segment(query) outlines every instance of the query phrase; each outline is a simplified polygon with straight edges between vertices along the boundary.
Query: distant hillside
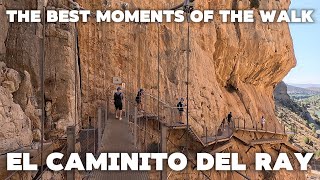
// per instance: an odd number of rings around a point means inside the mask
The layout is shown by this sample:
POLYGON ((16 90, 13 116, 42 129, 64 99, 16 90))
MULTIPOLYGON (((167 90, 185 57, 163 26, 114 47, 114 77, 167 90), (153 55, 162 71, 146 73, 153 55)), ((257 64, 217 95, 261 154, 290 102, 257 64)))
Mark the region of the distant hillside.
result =
POLYGON ((313 95, 320 94, 320 88, 315 87, 307 88, 303 88, 290 85, 287 85, 287 91, 289 95, 295 94, 308 95, 313 95))
POLYGON ((320 93, 320 88, 318 87, 310 87, 312 88, 307 88, 307 89, 318 92, 320 93))
POLYGON ((288 85, 295 86, 296 87, 308 89, 311 88, 320 88, 320 84, 297 84, 285 83, 288 85))
POLYGON ((307 152, 317 153, 316 157, 320 157, 318 154, 320 153, 320 140, 317 136, 315 132, 320 128, 312 117, 307 108, 303 105, 292 100, 286 92, 287 88, 288 90, 292 88, 297 92, 302 92, 304 93, 309 92, 312 90, 307 90, 303 88, 299 88, 291 86, 287 87, 285 83, 281 82, 276 87, 274 93, 275 102, 276 106, 276 114, 280 122, 287 124, 295 124, 297 127, 297 134, 289 137, 289 140, 293 143, 297 144, 299 146, 307 152))

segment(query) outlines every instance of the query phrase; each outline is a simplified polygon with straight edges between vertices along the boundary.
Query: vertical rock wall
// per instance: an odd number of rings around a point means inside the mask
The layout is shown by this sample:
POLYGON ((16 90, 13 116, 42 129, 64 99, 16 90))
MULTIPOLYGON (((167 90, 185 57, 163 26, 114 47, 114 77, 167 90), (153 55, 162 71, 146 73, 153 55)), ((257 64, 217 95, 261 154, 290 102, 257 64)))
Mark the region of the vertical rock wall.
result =
POLYGON ((4 63, 0 61, 0 128, 0 154, 4 153, 9 152, 14 150, 31 144, 32 140, 32 136, 31 127, 32 127, 30 119, 26 115, 23 110, 19 105, 14 102, 12 93, 16 92, 19 88, 21 82, 21 78, 18 72, 12 69, 6 67, 4 63))
MULTIPOLYGON (((192 124, 197 126, 198 133, 203 134, 206 126, 211 134, 215 134, 219 125, 228 112, 232 111, 235 117, 239 117, 245 119, 247 125, 252 125, 259 121, 262 115, 268 119, 269 127, 281 128, 277 122, 274 113, 274 105, 272 93, 275 86, 288 72, 296 64, 289 29, 287 23, 262 23, 258 14, 258 9, 288 9, 290 1, 276 1, 276 0, 260 2, 259 7, 253 8, 250 0, 236 1, 226 0, 228 1, 202 1, 196 2, 196 9, 254 9, 255 23, 222 23, 219 16, 215 14, 215 21, 210 23, 190 23, 190 42, 191 48, 189 89, 190 93, 189 109, 191 109, 190 114, 195 120, 192 124)), ((112 91, 117 85, 112 85, 112 77, 121 77, 126 84, 127 92, 135 92, 141 87, 147 90, 147 93, 157 94, 158 86, 157 80, 158 74, 157 62, 158 26, 154 23, 147 24, 127 23, 95 23, 94 19, 87 23, 79 24, 80 54, 84 106, 83 117, 94 116, 92 111, 93 103, 112 95, 112 91)), ((186 78, 187 66, 186 59, 187 37, 187 23, 161 23, 160 28, 160 91, 161 99, 173 105, 177 103, 177 98, 186 96, 186 78)), ((128 9, 168 9, 179 3, 178 1, 162 1, 158 2, 141 1, 137 2, 128 2, 128 9)), ((121 3, 111 1, 107 3, 82 0, 78 2, 86 9, 96 10, 111 9, 122 9, 121 3)))
MULTIPOLYGON (((0 3, 0 19, 3 23, 0 28, 0 61, 5 62, 7 66, 16 70, 21 77, 21 81, 20 88, 14 91, 12 98, 18 107, 20 107, 30 122, 29 130, 33 132, 33 141, 41 141, 41 135, 40 131, 41 127, 40 119, 41 113, 41 103, 40 86, 41 82, 40 75, 40 63, 42 59, 42 49, 45 49, 44 79, 45 91, 45 130, 46 140, 52 136, 62 136, 68 125, 80 124, 77 118, 78 109, 77 106, 80 102, 79 71, 77 62, 75 25, 67 23, 46 24, 45 36, 45 47, 42 46, 43 40, 43 23, 8 23, 5 13, 5 9, 12 9, 27 10, 38 9, 42 10, 43 6, 47 6, 48 9, 62 8, 69 5, 67 1, 56 1, 34 0, 20 1, 2 0, 0 3)), ((19 113, 19 109, 12 113, 19 113)), ((12 149, 17 148, 12 145, 12 149)))

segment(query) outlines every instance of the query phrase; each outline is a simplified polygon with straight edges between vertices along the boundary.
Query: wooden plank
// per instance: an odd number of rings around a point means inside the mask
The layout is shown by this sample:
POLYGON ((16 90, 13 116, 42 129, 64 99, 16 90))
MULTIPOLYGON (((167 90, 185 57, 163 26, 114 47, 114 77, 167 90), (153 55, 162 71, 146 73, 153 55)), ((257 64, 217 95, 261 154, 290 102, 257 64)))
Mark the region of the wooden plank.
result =
POLYGON ((210 152, 210 154, 215 155, 215 153, 217 153, 221 152, 226 149, 234 145, 234 142, 229 142, 225 144, 217 148, 216 148, 210 152))
POLYGON ((304 151, 299 147, 294 145, 287 141, 283 143, 285 145, 291 149, 297 152, 301 153, 304 151))
POLYGON ((250 144, 251 146, 261 144, 278 144, 286 142, 284 141, 286 140, 278 139, 271 138, 269 139, 259 139, 251 141, 250 144))
POLYGON ((233 136, 237 139, 244 143, 244 144, 248 146, 251 144, 246 140, 245 140, 242 138, 236 133, 234 133, 233 136))

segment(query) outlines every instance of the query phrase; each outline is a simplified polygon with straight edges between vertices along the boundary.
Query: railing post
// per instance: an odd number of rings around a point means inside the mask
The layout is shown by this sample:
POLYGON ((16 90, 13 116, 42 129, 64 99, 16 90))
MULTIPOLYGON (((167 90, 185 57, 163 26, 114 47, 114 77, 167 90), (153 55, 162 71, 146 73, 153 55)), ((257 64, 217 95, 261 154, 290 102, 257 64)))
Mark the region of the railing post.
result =
POLYGON ((105 124, 108 120, 108 116, 109 106, 109 99, 107 99, 106 106, 105 119, 105 124))
MULTIPOLYGON (((162 123, 161 130, 161 153, 166 153, 167 151, 167 127, 163 124, 162 123)), ((166 167, 168 166, 164 165, 163 168, 163 170, 161 172, 161 180, 166 180, 167 178, 167 169, 166 167)), ((164 164, 166 164, 165 162, 164 164)))
POLYGON ((108 112, 109 108, 108 101, 109 103, 108 99, 107 99, 105 111, 105 114, 104 119, 105 117, 103 127, 105 129, 106 124, 108 120, 108 112))
POLYGON ((267 122, 265 122, 264 125, 263 129, 264 127, 265 129, 265 133, 267 130, 267 122))
POLYGON ((206 133, 205 131, 206 137, 206 144, 208 144, 208 131, 207 127, 205 127, 206 133))
POLYGON ((228 128, 227 133, 229 137, 230 131, 230 129, 232 126, 233 121, 232 120, 230 127, 226 127, 228 128))
MULTIPOLYGON (((70 157, 71 153, 74 153, 75 151, 75 142, 76 144, 75 135, 75 126, 68 126, 67 129, 67 157, 70 157)), ((75 178, 75 173, 74 169, 70 171, 67 171, 67 180, 74 180, 75 178)))
POLYGON ((127 123, 131 122, 130 121, 129 117, 130 119, 130 103, 128 99, 127 104, 127 112, 126 110, 127 114, 126 112, 127 116, 127 123))
POLYGON ((244 119, 244 130, 246 127, 246 123, 244 119))
POLYGON ((100 107, 99 106, 97 114, 98 120, 98 133, 97 144, 99 150, 100 147, 101 140, 102 134, 102 108, 100 107))
POLYGON ((240 129, 240 119, 237 119, 238 123, 238 127, 236 128, 240 129))
POLYGON ((134 128, 133 126, 134 130, 134 146, 136 149, 137 145, 137 107, 135 107, 134 112, 134 128))
POLYGON ((258 131, 257 122, 255 122, 256 124, 256 131, 258 131))

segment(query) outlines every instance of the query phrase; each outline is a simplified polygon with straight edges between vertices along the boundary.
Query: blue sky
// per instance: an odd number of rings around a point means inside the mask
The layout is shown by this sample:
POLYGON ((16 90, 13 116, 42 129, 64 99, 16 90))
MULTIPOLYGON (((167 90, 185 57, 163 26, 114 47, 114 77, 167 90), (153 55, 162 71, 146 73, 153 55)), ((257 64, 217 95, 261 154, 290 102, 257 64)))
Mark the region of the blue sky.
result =
POLYGON ((296 58, 297 60, 297 66, 293 69, 290 72, 284 80, 286 83, 299 84, 320 84, 320 22, 320 0, 292 0, 290 8, 299 10, 304 9, 314 9, 313 18, 316 23, 291 23, 290 26, 291 34, 293 39, 296 58))

